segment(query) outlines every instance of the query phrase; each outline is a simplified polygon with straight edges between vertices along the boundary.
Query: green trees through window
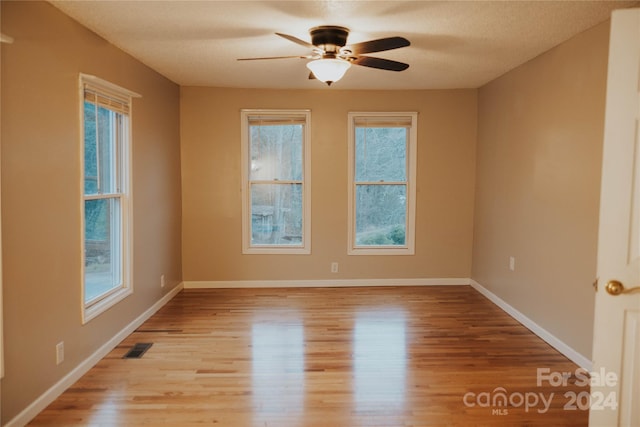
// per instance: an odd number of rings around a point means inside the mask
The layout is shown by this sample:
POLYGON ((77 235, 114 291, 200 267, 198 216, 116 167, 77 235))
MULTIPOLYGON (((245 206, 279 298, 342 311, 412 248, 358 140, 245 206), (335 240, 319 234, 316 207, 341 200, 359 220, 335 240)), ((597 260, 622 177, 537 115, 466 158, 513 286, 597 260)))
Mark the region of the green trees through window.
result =
POLYGON ((122 286, 123 281, 121 263, 122 243, 120 223, 122 214, 120 196, 119 157, 122 132, 118 129, 124 119, 122 115, 96 103, 85 100, 84 105, 84 230, 85 240, 84 269, 85 303, 89 303, 115 288, 122 286))
POLYGON ((407 129, 403 127, 356 127, 355 138, 356 236, 356 245, 376 246, 397 245, 404 246, 406 229, 407 144, 407 129))
POLYGON ((302 241, 303 213, 302 197, 303 159, 303 126, 298 124, 288 125, 265 125, 258 124, 250 126, 250 147, 251 227, 251 243, 263 245, 300 245, 302 241))
POLYGON ((310 112, 306 110, 242 110, 242 163, 243 196, 242 203, 243 221, 242 225, 243 241, 243 253, 259 253, 306 254, 310 253, 310 205, 311 201, 310 188, 310 112))
POLYGON ((415 197, 417 113, 349 113, 349 242, 348 253, 354 255, 360 254, 371 255, 408 255, 414 253, 415 197))

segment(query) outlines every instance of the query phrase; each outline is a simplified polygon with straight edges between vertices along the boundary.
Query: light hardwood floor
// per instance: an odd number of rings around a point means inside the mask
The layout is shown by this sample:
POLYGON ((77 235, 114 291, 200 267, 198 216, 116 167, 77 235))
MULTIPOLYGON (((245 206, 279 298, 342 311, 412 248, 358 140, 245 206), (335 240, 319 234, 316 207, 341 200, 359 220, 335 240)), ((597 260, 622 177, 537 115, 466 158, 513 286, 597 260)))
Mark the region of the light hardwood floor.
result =
POLYGON ((578 367, 468 286, 418 287, 283 289, 184 290, 179 294, 32 421, 31 425, 152 426, 167 424, 176 426, 207 425, 234 426, 462 426, 485 425, 534 426, 587 426, 587 410, 570 410, 572 397, 588 394, 588 386, 577 386, 581 376, 574 376, 578 367), (565 386, 554 386, 545 380, 538 384, 537 368, 553 373, 569 373, 565 386), (121 359, 128 349, 137 342, 151 342, 154 346, 140 359, 121 359), (504 407, 500 396, 506 396, 507 403, 504 407))

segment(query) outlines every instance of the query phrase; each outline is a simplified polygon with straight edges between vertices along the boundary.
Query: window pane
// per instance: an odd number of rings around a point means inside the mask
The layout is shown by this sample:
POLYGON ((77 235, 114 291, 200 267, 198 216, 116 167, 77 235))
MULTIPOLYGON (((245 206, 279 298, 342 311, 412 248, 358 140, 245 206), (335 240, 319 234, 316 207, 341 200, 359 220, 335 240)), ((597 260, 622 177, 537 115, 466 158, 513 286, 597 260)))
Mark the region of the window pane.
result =
POLYGON ((100 107, 98 110, 98 151, 100 183, 99 191, 105 194, 117 192, 115 181, 115 176, 116 144, 115 113, 107 109, 100 107))
POLYGON ((96 144, 96 128, 95 105, 85 101, 84 104, 84 172, 85 178, 84 182, 85 190, 85 194, 96 194, 98 190, 96 144))
POLYGON ((100 194, 106 194, 118 192, 116 179, 115 166, 117 151, 118 133, 116 127, 121 115, 105 108, 101 107, 96 108, 95 104, 84 101, 84 134, 85 194, 89 195, 100 194))
POLYGON ((303 125, 250 125, 250 180, 302 180, 303 172, 302 168, 303 148, 303 125))
POLYGON ((85 303, 117 287, 121 286, 122 282, 120 264, 120 206, 119 198, 108 198, 107 199, 89 200, 85 201, 85 303))
POLYGON ((406 218, 406 185, 356 185, 356 246, 405 246, 406 218))
POLYGON ((355 181, 360 182, 364 181, 375 182, 383 181, 406 182, 407 129, 403 127, 373 128, 357 127, 355 131, 356 140, 355 145, 355 181))
POLYGON ((259 245, 302 245, 303 212, 302 207, 302 184, 252 184, 251 189, 251 243, 259 245))

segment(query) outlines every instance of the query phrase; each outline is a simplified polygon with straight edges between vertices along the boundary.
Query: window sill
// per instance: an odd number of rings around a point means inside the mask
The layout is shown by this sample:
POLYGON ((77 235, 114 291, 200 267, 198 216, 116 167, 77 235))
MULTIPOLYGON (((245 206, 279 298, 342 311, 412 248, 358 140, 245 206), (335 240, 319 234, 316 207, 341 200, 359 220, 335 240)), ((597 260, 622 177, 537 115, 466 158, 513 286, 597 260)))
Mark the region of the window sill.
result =
POLYGON ((379 248, 369 247, 364 248, 349 248, 347 252, 348 255, 372 255, 376 256, 381 255, 387 256, 408 255, 414 255, 416 251, 412 248, 406 248, 408 247, 398 248, 383 247, 379 248))
POLYGON ((284 247, 251 247, 247 248, 243 248, 243 254, 256 254, 287 255, 307 255, 311 254, 311 249, 306 247, 290 247, 292 248, 284 247))
POLYGON ((83 315, 82 324, 86 324, 91 320, 115 305, 133 293, 132 287, 126 287, 118 290, 88 307, 83 307, 83 315))

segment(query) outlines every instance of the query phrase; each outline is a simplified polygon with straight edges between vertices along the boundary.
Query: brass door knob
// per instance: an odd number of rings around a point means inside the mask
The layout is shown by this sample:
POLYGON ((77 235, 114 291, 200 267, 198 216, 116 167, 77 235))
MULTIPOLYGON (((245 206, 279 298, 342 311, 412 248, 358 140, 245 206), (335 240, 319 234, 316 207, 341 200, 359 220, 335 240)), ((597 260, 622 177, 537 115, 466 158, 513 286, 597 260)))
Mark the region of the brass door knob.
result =
POLYGON ((629 289, 625 289, 623 284, 619 281, 615 280, 611 280, 606 284, 605 288, 608 293, 615 296, 625 293, 631 293, 640 291, 640 287, 634 287, 629 289))

